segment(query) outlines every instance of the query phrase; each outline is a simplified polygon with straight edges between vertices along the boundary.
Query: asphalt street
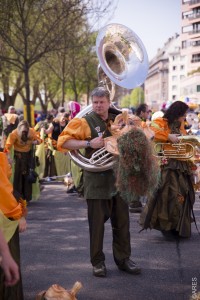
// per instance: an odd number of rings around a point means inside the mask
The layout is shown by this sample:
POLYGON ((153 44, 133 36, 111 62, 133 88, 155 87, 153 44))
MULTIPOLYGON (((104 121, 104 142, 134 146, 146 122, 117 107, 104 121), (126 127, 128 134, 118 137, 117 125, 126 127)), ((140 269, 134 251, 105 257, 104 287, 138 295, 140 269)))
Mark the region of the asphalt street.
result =
MULTIPOLYGON (((200 290, 200 236, 197 231, 194 224, 192 224, 192 235, 191 239, 167 240, 156 230, 139 232, 141 228, 138 224, 139 214, 130 213, 130 225, 132 249, 132 259, 140 265, 142 269, 141 275, 131 275, 117 269, 112 257, 112 240, 110 222, 106 223, 105 229, 104 250, 106 257, 106 264, 108 272, 106 278, 97 278, 92 275, 92 269, 89 258, 89 240, 86 202, 76 194, 67 194, 64 184, 53 183, 46 184, 39 201, 29 203, 27 216, 28 230, 20 235, 21 253, 21 260, 23 283, 25 300, 33 300, 40 291, 47 290, 51 285, 56 283, 69 290, 79 280, 83 286, 77 295, 77 300, 189 300, 193 293, 200 290)), ((194 209, 198 227, 200 228, 200 201, 197 195, 194 209)))

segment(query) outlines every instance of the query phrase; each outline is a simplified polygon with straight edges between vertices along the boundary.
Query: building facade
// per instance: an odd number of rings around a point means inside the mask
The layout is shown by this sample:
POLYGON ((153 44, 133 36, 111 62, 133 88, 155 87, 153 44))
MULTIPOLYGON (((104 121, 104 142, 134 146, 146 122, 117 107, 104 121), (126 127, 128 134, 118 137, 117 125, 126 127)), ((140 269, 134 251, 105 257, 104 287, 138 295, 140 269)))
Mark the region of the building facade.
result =
POLYGON ((145 82, 145 102, 154 110, 160 110, 163 104, 166 104, 169 100, 171 96, 175 101, 179 96, 178 92, 179 88, 177 85, 179 82, 180 75, 179 74, 180 67, 178 66, 180 63, 180 38, 178 34, 174 34, 176 35, 170 38, 169 38, 162 49, 158 49, 156 56, 150 61, 149 66, 149 70, 147 78, 145 82), (172 92, 172 81, 174 86, 172 92))
POLYGON ((182 0, 182 15, 181 46, 181 54, 186 57, 186 64, 187 76, 182 80, 181 89, 181 93, 182 97, 187 98, 192 102, 200 104, 200 44, 200 0, 182 0))
POLYGON ((147 78, 145 82, 145 102, 154 110, 160 110, 164 104, 179 100, 200 104, 200 0, 180 0, 182 3, 182 7, 180 35, 176 34, 166 42, 162 49, 159 49, 155 57, 149 62, 149 70, 147 78))

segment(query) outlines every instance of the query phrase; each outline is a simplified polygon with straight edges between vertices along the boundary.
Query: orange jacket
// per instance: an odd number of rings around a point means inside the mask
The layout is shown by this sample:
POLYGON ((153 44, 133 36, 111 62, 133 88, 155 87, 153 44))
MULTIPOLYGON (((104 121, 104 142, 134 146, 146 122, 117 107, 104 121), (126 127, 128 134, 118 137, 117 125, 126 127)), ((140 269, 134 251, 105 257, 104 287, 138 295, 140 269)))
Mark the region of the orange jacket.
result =
POLYGON ((42 143, 42 139, 40 138, 38 134, 33 128, 29 128, 28 139, 29 140, 25 143, 22 143, 22 142, 18 133, 18 130, 16 129, 11 132, 8 137, 6 141, 5 148, 4 148, 7 153, 7 151, 9 152, 12 146, 14 146, 14 150, 21 152, 28 152, 31 150, 32 142, 36 140, 41 144, 42 143))
MULTIPOLYGON (((167 119, 161 117, 159 118, 158 118, 151 122, 150 129, 154 131, 155 134, 154 139, 155 142, 169 142, 168 140, 168 136, 171 132, 170 128, 169 128, 167 119)), ((183 135, 187 135, 187 132, 184 127, 184 122, 182 122, 180 129, 180 133, 183 135)))
POLYGON ((22 204, 17 202, 15 198, 12 193, 13 189, 13 187, 10 181, 9 180, 9 175, 10 169, 7 157, 5 153, 1 152, 0 153, 0 209, 4 215, 8 218, 11 218, 16 220, 21 218, 23 214, 23 211, 22 204))

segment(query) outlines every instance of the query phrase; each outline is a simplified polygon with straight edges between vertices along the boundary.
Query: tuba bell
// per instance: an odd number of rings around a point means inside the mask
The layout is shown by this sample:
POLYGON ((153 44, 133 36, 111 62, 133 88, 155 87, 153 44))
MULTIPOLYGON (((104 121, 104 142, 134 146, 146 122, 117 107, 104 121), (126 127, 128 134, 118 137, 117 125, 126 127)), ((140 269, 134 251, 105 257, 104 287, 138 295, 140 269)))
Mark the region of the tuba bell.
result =
MULTIPOLYGON (((149 65, 147 52, 140 38, 130 29, 123 25, 114 23, 103 27, 99 32, 96 41, 96 52, 99 60, 98 73, 98 77, 99 85, 102 85, 106 87, 110 93, 110 99, 113 100, 115 92, 115 85, 128 89, 132 89, 141 86, 147 77, 149 65)), ((73 150, 69 152, 70 158, 80 167, 85 170, 93 172, 101 172, 112 168, 116 160, 114 156, 106 151, 105 146, 98 151, 98 159, 95 151, 95 160, 94 157, 87 159, 80 150, 73 150)), ((81 118, 92 111, 92 103, 75 116, 81 118)))

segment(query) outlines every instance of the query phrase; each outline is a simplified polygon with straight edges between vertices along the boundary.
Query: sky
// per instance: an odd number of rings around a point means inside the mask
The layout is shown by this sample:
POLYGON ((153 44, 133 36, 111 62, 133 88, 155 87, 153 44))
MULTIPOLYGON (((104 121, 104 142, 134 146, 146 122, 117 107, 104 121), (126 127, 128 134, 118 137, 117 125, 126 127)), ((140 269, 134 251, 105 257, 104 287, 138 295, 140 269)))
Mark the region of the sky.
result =
POLYGON ((162 48, 169 38, 175 35, 175 33, 180 34, 181 30, 181 0, 118 0, 117 7, 113 15, 105 25, 111 23, 119 23, 128 27, 137 34, 142 41, 146 49, 148 56, 150 60, 156 55, 158 48, 162 48))

